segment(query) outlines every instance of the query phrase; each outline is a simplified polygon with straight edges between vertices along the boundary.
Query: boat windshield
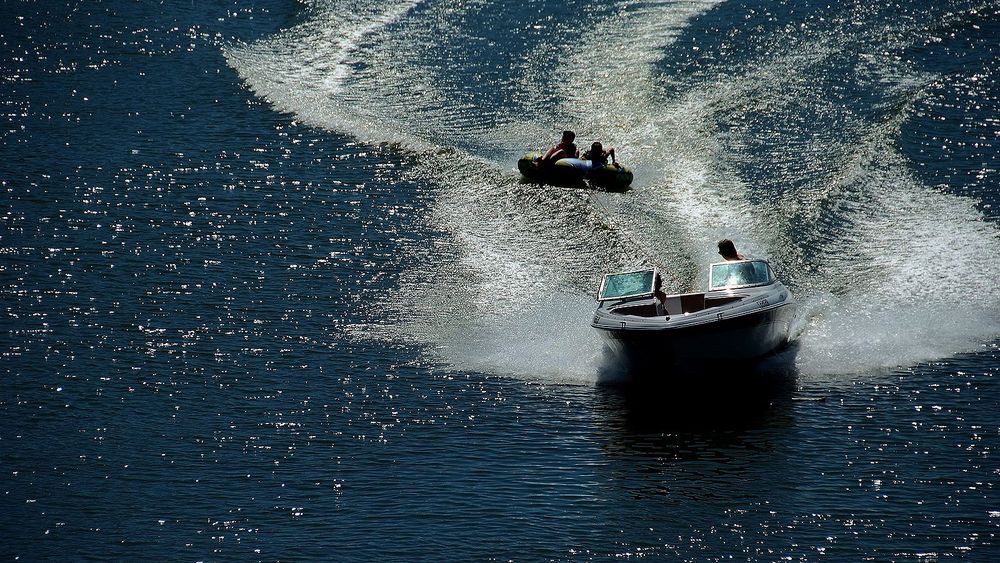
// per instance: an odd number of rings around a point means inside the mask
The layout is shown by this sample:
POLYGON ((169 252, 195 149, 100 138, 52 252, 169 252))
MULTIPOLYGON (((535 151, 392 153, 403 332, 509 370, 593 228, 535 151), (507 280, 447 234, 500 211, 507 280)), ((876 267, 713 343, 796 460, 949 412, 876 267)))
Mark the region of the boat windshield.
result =
POLYGON ((751 260, 749 261, 731 261, 712 264, 710 274, 710 290, 714 290, 768 284, 775 279, 766 261, 760 260, 751 260))
POLYGON ((653 294, 654 289, 655 275, 655 270, 644 270, 632 272, 605 275, 601 287, 598 298, 600 300, 620 299, 653 294))

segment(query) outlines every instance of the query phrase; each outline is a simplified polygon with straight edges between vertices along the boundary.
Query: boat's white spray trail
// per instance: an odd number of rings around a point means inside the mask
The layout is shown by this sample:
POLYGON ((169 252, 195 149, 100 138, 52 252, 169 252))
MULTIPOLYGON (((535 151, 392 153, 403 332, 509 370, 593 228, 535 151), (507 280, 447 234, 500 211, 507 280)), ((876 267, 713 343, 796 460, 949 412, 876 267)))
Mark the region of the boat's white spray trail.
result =
MULTIPOLYGON (((995 282, 997 229, 981 217, 970 201, 924 185, 909 174, 895 138, 907 109, 879 122, 848 113, 817 82, 855 42, 884 43, 881 25, 859 38, 838 29, 786 41, 782 30, 762 31, 756 41, 777 43, 758 60, 728 67, 716 57, 720 71, 692 78, 665 75, 658 65, 693 21, 728 5, 712 1, 652 1, 591 8, 563 22, 542 16, 485 39, 483 29, 511 24, 485 0, 454 4, 415 0, 392 3, 333 0, 310 3, 311 19, 271 39, 226 50, 227 59, 255 92, 298 119, 372 142, 387 142, 422 155, 410 173, 421 182, 438 187, 426 218, 447 236, 435 243, 422 270, 401 272, 401 285, 415 307, 388 337, 412 337, 455 368, 530 375, 584 382, 595 380, 600 345, 588 322, 601 272, 645 264, 669 265, 671 289, 686 290, 700 287, 717 238, 735 238, 745 253, 771 258, 780 273, 789 275, 804 306, 798 364, 804 374, 852 373, 908 365, 972 349, 1000 332, 995 282), (614 146, 636 171, 635 189, 624 195, 561 190, 520 184, 511 168, 518 153, 548 142, 563 127, 577 130, 581 144, 597 139, 614 146), (762 132, 751 124, 760 115, 779 123, 766 131, 773 149, 763 165, 797 186, 768 192, 748 172, 760 155, 750 150, 762 132), (495 72, 472 45, 499 50, 527 37, 536 42, 530 56, 507 59, 506 73, 495 72), (488 74, 517 99, 513 105, 484 101, 489 89, 475 82, 488 74), (813 131, 802 115, 823 116, 843 129, 813 131), (463 82, 452 79, 473 67, 463 82)), ((856 79, 913 102, 929 79, 897 63, 863 58, 856 79)))

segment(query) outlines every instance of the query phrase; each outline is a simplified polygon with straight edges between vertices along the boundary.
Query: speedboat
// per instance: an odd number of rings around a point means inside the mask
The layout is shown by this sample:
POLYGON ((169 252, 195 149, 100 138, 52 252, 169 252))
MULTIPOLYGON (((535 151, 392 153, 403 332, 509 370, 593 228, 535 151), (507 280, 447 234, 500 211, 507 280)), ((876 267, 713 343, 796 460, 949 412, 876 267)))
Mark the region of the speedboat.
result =
POLYGON ((590 160, 575 158, 563 158, 551 163, 545 163, 541 161, 542 152, 530 152, 518 159, 518 169, 524 177, 530 180, 557 185, 590 185, 597 188, 612 191, 622 191, 627 189, 633 180, 633 172, 628 168, 620 165, 610 164, 595 167, 590 160))
POLYGON ((666 295, 659 292, 660 276, 656 269, 609 274, 604 276, 598 295, 598 305, 591 325, 604 336, 609 348, 630 372, 651 374, 686 368, 698 369, 722 363, 755 361, 783 347, 788 341, 795 303, 789 291, 777 278, 766 260, 753 259, 715 263, 710 266, 708 290, 704 292, 666 295))

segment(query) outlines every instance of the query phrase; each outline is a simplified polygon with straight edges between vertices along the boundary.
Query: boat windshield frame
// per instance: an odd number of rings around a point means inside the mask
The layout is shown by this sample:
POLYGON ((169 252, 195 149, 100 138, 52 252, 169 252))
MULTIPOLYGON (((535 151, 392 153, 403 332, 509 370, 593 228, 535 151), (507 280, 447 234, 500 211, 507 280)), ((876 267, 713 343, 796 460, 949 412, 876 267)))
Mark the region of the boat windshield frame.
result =
POLYGON ((708 285, 710 291, 727 290, 768 285, 775 282, 776 277, 768 262, 761 259, 751 259, 747 260, 739 260, 714 263, 710 265, 708 285), (727 275, 725 280, 717 280, 717 268, 733 269, 737 267, 742 268, 742 277, 734 278, 734 274, 727 275), (750 267, 749 274, 745 268, 750 267))
MULTIPOLYGON (((598 293, 598 302, 611 301, 616 301, 646 297, 650 297, 654 295, 656 281, 659 276, 658 270, 654 268, 607 274, 604 275, 598 293), (634 291, 626 293, 609 296, 605 296, 605 292, 608 287, 609 279, 618 276, 635 276, 639 274, 651 274, 648 279, 648 289, 645 289, 645 283, 634 291)), ((645 278, 641 281, 645 282, 645 278)))

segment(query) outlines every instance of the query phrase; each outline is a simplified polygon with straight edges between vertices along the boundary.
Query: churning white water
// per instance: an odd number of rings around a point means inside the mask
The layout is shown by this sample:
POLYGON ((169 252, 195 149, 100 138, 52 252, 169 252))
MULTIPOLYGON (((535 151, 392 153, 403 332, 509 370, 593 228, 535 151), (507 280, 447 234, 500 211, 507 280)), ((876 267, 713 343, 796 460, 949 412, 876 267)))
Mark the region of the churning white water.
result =
POLYGON ((997 230, 966 200, 914 179, 896 145, 899 127, 930 77, 897 65, 861 58, 856 82, 889 93, 895 104, 873 102, 871 115, 844 107, 838 90, 815 86, 853 41, 844 31, 818 32, 766 50, 766 56, 730 64, 720 51, 701 73, 687 79, 668 74, 661 63, 684 48, 674 44, 691 23, 717 7, 715 2, 641 2, 616 10, 593 8, 581 11, 578 28, 550 27, 542 11, 534 21, 512 21, 486 3, 311 2, 307 20, 276 37, 226 50, 229 62, 256 93, 307 124, 394 146, 413 155, 407 177, 435 189, 431 206, 421 214, 444 238, 431 246, 420 269, 401 274, 400 288, 412 308, 376 333, 386 339, 413 339, 452 368, 588 382, 600 371, 600 342, 589 325, 594 292, 603 272, 655 263, 667 272, 669 290, 701 289, 718 238, 733 238, 744 253, 769 258, 801 302, 797 364, 803 374, 855 373, 909 365, 972 350, 999 334, 997 230), (520 183, 513 165, 519 153, 551 143, 563 127, 578 131, 580 145, 596 139, 617 147, 621 158, 637 172, 634 189, 624 195, 577 191, 520 183), (510 53, 506 66, 485 68, 472 57, 478 48, 510 53))

